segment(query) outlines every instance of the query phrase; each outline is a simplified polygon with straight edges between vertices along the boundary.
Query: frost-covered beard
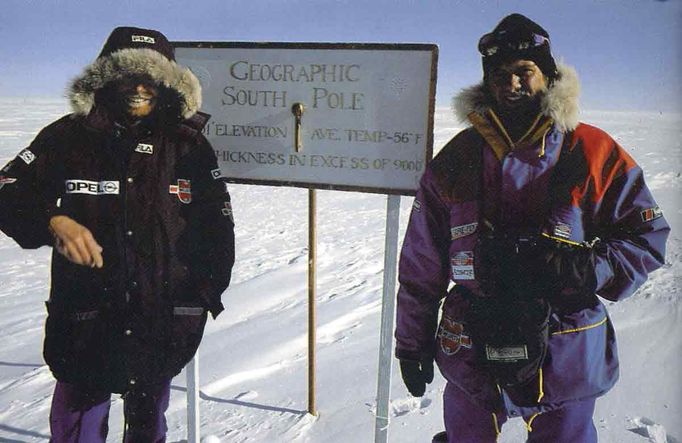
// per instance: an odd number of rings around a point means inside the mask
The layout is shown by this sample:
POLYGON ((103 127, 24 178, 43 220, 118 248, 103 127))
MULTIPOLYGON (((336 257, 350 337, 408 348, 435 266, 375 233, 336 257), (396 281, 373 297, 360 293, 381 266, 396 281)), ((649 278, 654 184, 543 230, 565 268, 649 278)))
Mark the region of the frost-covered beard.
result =
POLYGON ((541 111, 541 103, 546 90, 533 93, 521 87, 519 90, 506 92, 495 97, 495 102, 494 109, 512 138, 515 140, 528 130, 529 127, 541 111))

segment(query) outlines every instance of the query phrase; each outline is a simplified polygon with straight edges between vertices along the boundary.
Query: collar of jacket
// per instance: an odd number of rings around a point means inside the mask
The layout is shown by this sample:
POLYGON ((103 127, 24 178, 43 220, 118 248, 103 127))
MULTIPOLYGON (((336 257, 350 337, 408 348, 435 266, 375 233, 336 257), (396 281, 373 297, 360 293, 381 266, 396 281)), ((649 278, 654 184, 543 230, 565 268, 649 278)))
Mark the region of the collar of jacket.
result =
POLYGON ((176 91, 181 101, 180 105, 182 117, 186 119, 190 118, 201 108, 201 86, 196 76, 188 69, 168 59, 158 52, 147 48, 129 48, 117 51, 107 56, 99 58, 85 68, 82 74, 71 83, 67 93, 74 114, 85 116, 95 107, 95 94, 109 82, 126 78, 132 75, 146 75, 156 82, 176 91))
POLYGON ((482 114, 474 111, 469 114, 468 118, 476 130, 486 141, 494 152, 497 159, 500 160, 509 152, 515 149, 523 149, 533 147, 538 141, 542 140, 541 146, 538 156, 541 157, 545 155, 545 137, 551 128, 553 123, 552 118, 540 113, 536 116, 526 133, 516 141, 512 140, 502 123, 491 107, 482 114))
MULTIPOLYGON (((556 128, 563 132, 574 130, 578 124, 578 116, 579 112, 578 99, 580 88, 577 72, 570 66, 560 63, 557 67, 559 75, 543 97, 541 103, 541 116, 552 120, 556 128)), ((491 113, 493 106, 493 100, 483 82, 474 86, 464 89, 453 98, 452 105, 456 117, 463 122, 470 120, 473 112, 488 121, 488 125, 496 126, 495 118, 491 117, 491 113)), ((539 118, 529 132, 533 130, 543 118, 539 118)), ((505 139, 503 145, 508 145, 505 139)), ((528 132, 524 137, 528 139, 528 132)), ((504 140, 504 135, 499 136, 504 140)))

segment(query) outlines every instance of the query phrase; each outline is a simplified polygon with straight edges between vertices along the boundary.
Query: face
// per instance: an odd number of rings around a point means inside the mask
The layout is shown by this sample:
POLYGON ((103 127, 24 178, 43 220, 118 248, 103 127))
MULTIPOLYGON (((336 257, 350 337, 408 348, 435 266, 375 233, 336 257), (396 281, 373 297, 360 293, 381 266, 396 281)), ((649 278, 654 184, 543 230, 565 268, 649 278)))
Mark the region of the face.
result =
POLYGON ((155 107, 158 95, 158 89, 151 84, 134 82, 130 84, 121 83, 117 88, 116 93, 121 101, 121 105, 126 109, 126 113, 131 117, 135 119, 143 118, 151 114, 155 107))
POLYGON ((488 87, 500 111, 530 111, 538 108, 541 97, 547 88, 547 82, 539 67, 531 60, 518 60, 500 65, 493 69, 487 77, 488 87))

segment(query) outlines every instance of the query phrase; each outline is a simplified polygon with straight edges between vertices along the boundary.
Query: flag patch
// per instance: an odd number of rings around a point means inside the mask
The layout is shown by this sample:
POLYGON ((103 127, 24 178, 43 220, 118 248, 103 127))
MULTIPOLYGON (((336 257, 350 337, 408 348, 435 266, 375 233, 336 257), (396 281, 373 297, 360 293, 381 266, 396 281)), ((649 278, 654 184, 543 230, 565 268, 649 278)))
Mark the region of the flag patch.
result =
POLYGON ((169 185, 169 194, 177 194, 178 198, 182 203, 187 204, 191 203, 192 198, 191 191, 191 185, 190 180, 182 179, 177 179, 177 185, 169 185))
POLYGON ((643 222, 649 222, 654 220, 663 216, 663 213, 661 209, 657 206, 656 207, 650 208, 645 210, 641 212, 641 217, 643 222))

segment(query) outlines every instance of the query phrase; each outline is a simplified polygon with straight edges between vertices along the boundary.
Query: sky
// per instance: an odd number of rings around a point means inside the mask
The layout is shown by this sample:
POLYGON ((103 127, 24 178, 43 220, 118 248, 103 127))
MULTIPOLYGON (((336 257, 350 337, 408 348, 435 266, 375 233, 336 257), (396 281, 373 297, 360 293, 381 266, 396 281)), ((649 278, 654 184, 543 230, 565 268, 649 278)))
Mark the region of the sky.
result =
POLYGON ((520 12, 542 25, 549 33, 555 58, 576 67, 582 83, 582 109, 672 112, 682 112, 682 0, 392 0, 206 0, 184 1, 24 0, 3 0, 0 22, 0 97, 63 97, 68 82, 96 57, 110 31, 116 26, 127 25, 158 29, 175 41, 352 42, 431 43, 439 45, 439 55, 436 106, 447 106, 453 94, 479 81, 482 75, 477 43, 480 36, 492 30, 502 17, 513 12, 520 12))

